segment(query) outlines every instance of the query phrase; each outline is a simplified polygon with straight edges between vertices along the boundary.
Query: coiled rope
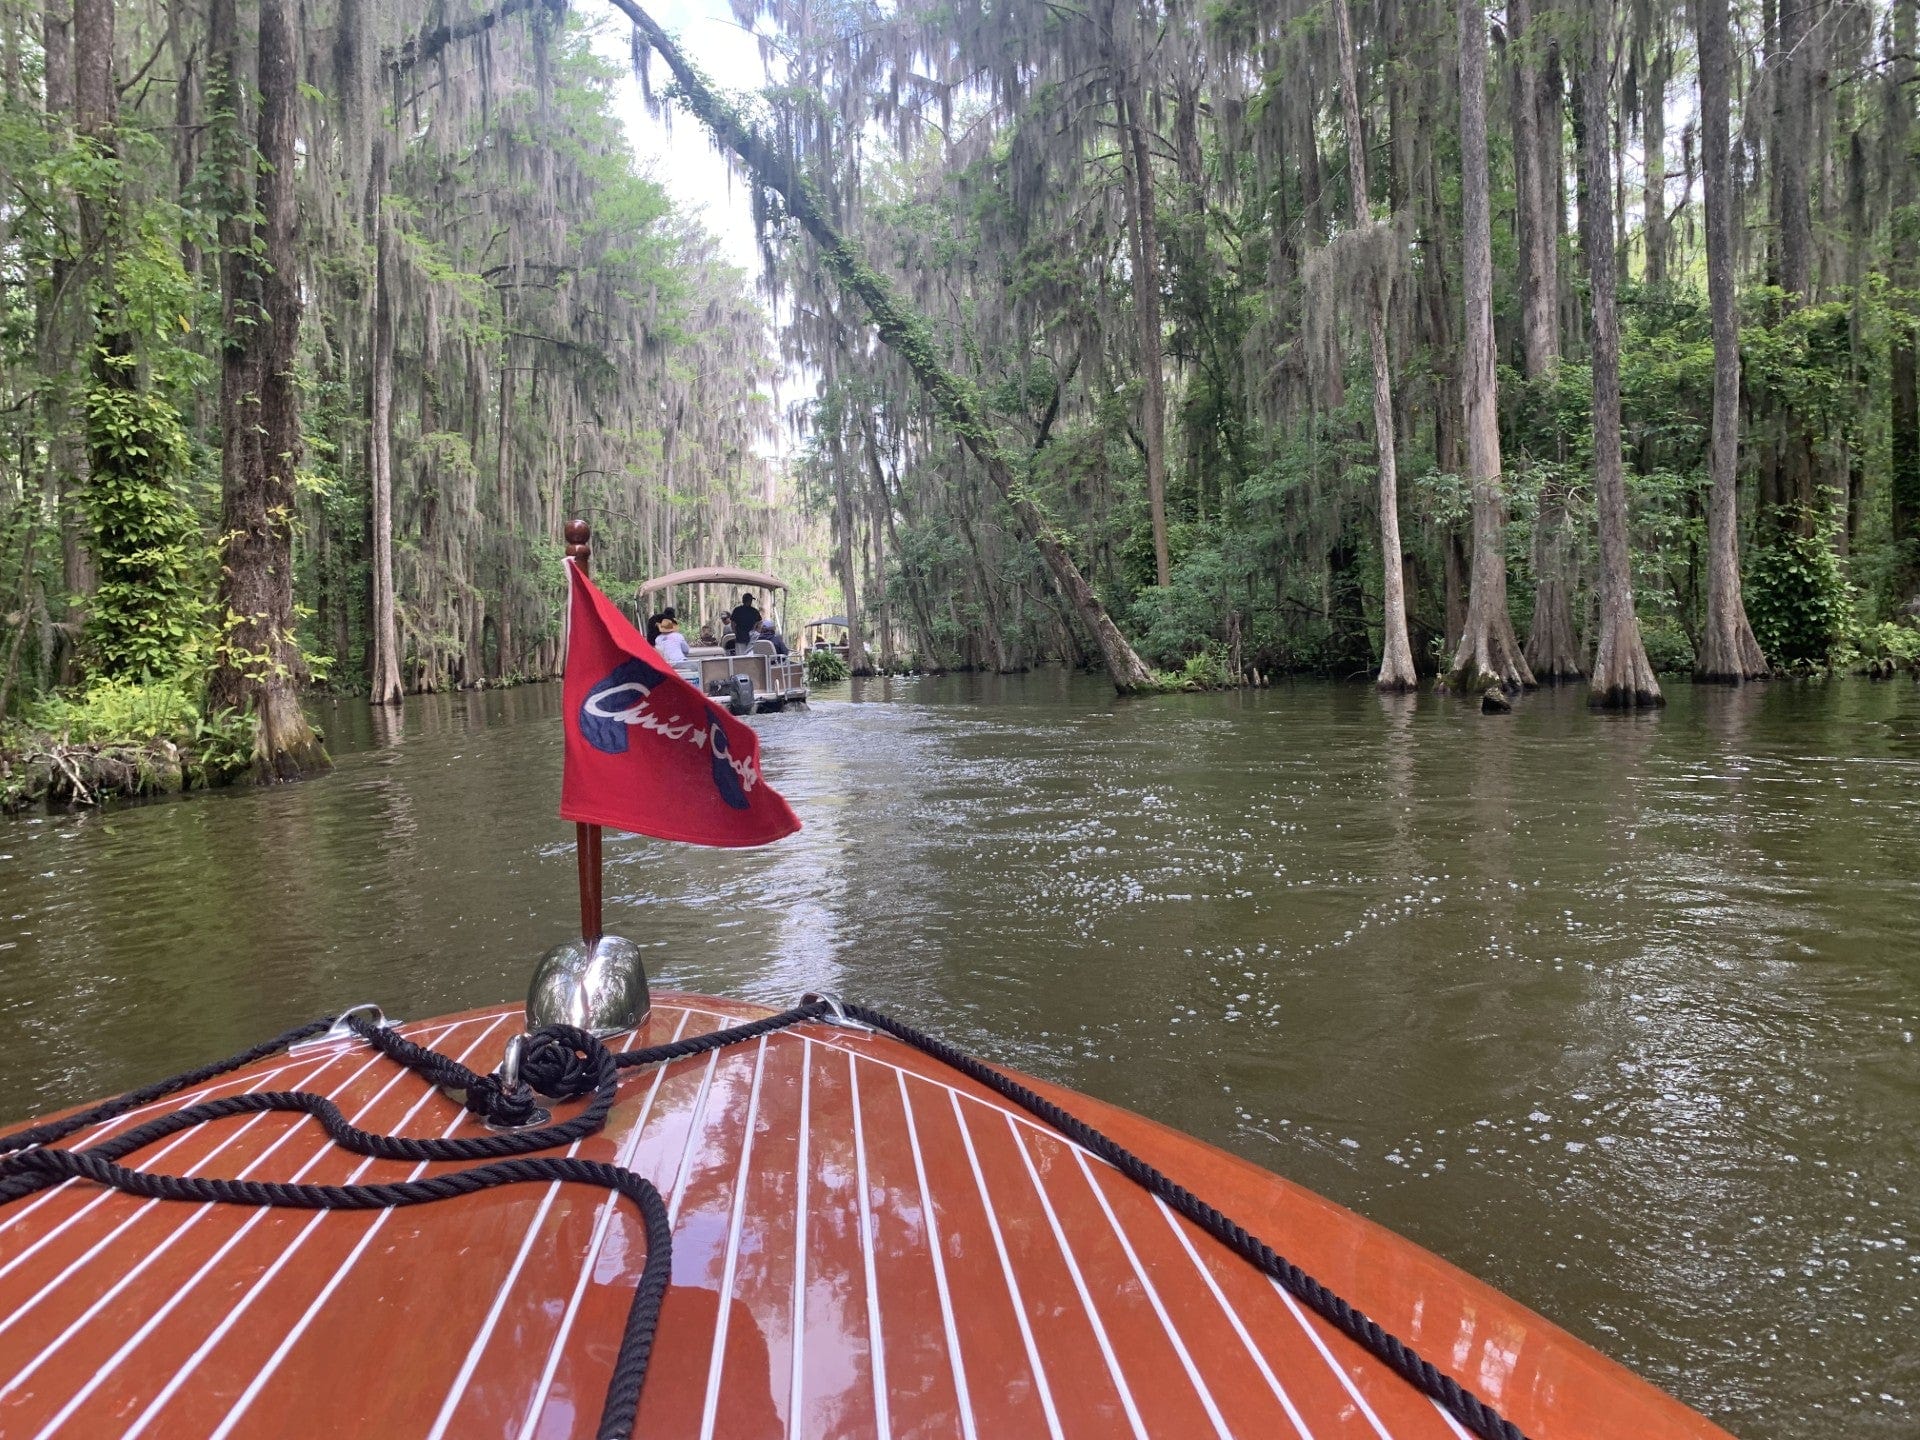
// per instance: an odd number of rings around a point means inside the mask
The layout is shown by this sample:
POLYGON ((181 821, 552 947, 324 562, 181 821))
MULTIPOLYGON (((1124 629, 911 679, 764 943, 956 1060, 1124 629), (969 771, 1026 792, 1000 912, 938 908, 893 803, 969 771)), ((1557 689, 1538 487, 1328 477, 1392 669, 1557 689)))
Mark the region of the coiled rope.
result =
POLYGON ((305 1091, 253 1092, 188 1105, 85 1150, 46 1149, 59 1139, 267 1056, 331 1027, 331 1018, 309 1023, 221 1062, 136 1090, 78 1114, 0 1137, 0 1206, 76 1177, 147 1198, 312 1209, 364 1210, 424 1204, 517 1183, 575 1183, 599 1186, 626 1198, 641 1213, 648 1249, 603 1403, 595 1440, 629 1440, 671 1269, 671 1234, 665 1203, 650 1181, 617 1165, 530 1153, 570 1143, 602 1129, 615 1100, 619 1070, 690 1058, 837 1013, 886 1034, 990 1089, 1097 1156, 1253 1266, 1443 1409, 1481 1440, 1528 1440, 1519 1427, 1382 1326, 1231 1219, 1086 1122, 966 1052, 868 1007, 812 999, 774 1016, 686 1039, 613 1053, 588 1032, 560 1024, 527 1036, 517 1082, 510 1085, 353 1014, 344 1021, 360 1038, 435 1084, 460 1094, 466 1107, 495 1126, 521 1126, 485 1136, 421 1139, 374 1133, 352 1125, 328 1097, 305 1091), (197 1178, 136 1171, 117 1162, 162 1138, 210 1121, 269 1110, 301 1112, 317 1121, 333 1143, 356 1154, 409 1161, 490 1161, 468 1169, 401 1183, 337 1186, 197 1178), (590 1095, 593 1101, 568 1121, 528 1125, 538 1095, 564 1101, 590 1095))

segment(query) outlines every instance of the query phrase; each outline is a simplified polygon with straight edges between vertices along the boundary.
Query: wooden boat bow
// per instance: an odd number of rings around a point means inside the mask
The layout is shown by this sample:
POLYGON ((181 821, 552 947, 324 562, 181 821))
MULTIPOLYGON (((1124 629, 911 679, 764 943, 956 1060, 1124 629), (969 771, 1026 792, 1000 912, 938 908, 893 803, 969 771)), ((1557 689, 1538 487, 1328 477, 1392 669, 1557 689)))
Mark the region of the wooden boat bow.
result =
MULTIPOLYGON (((1254 1268, 1108 1163, 980 1082, 880 1031, 815 1020, 623 1074, 605 1124, 552 1153, 632 1170, 659 1192, 672 1233, 671 1266, 633 1433, 644 1436, 1276 1436, 1446 1440, 1467 1433, 1460 1423, 1254 1268)), ((561 1182, 501 1186, 440 1204, 356 1212, 184 1204, 69 1181, 0 1209, 0 1432, 8 1436, 592 1436, 649 1248, 641 1215, 603 1190, 561 1182)), ((1495 1407, 1531 1440, 1700 1440, 1723 1432, 1510 1299, 1397 1236, 1252 1165, 1140 1117, 1039 1081, 1013 1077, 1219 1207, 1495 1407)), ((491 1133, 457 1102, 358 1038, 333 1036, 264 1058, 92 1127, 66 1143, 90 1145, 209 1098, 303 1089, 325 1095, 364 1130, 429 1139, 491 1133)), ((127 1159, 144 1172, 331 1185, 407 1184, 472 1168, 459 1162, 357 1156, 334 1146, 311 1116, 269 1110, 188 1129, 127 1159)), ((498 1007, 402 1027, 399 1033, 479 1073, 492 1069, 521 1028, 517 1008, 498 1007)), ((764 1007, 669 993, 611 1049, 650 1047, 769 1017, 764 1007)))

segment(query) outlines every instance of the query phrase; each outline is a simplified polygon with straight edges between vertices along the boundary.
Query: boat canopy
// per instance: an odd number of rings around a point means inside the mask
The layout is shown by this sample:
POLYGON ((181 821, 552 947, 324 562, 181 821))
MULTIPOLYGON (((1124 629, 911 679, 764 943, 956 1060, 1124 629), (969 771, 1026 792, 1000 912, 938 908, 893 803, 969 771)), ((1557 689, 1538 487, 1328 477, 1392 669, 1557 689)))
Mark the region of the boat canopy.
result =
POLYGON ((737 584, 747 587, 769 590, 786 590, 785 582, 765 572, 730 566, 709 566, 680 570, 646 580, 640 585, 638 593, 643 596, 678 585, 711 584, 737 584))
POLYGON ((847 620, 844 616, 829 616, 807 621, 802 628, 831 627, 849 628, 847 620))

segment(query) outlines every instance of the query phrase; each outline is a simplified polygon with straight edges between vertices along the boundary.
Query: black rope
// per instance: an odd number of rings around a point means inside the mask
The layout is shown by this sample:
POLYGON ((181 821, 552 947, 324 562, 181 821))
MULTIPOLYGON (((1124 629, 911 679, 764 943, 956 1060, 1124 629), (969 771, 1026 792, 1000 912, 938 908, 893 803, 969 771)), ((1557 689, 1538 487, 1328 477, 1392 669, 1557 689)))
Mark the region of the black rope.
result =
MULTIPOLYGON (((630 1200, 641 1213, 647 1236, 647 1256, 633 1298, 596 1433, 597 1440, 627 1440, 632 1434, 664 1294, 671 1277, 671 1232, 667 1209, 657 1189, 643 1177, 615 1165, 575 1158, 545 1157, 513 1159, 413 1181, 383 1184, 334 1186, 187 1177, 149 1173, 122 1167, 96 1152, 38 1148, 14 1159, 7 1169, 34 1183, 26 1192, 80 1177, 145 1198, 323 1210, 368 1210, 430 1203, 517 1183, 581 1183, 604 1187, 630 1200)), ((301 1097, 285 1094, 231 1097, 252 1100, 289 1100, 301 1097)), ((243 1108, 301 1108, 305 1106, 256 1105, 243 1108)))
POLYGON ((844 1003, 845 1014, 882 1031, 984 1085, 1035 1116, 1067 1138, 1111 1163, 1116 1169, 1264 1273, 1422 1393, 1432 1398, 1482 1440, 1527 1440, 1523 1432, 1494 1408, 1351 1304, 1235 1222, 1090 1125, 1001 1072, 949 1044, 866 1007, 844 1003))
POLYGON ((148 1103, 265 1058, 279 1050, 327 1030, 334 1022, 331 1016, 300 1025, 236 1055, 132 1091, 67 1117, 17 1131, 0 1138, 0 1155, 34 1146, 51 1144, 82 1129, 100 1123, 148 1103))
POLYGON ((615 1053, 614 1060, 621 1069, 672 1061, 707 1052, 760 1037, 828 1014, 831 1008, 827 1002, 815 999, 777 1014, 729 1028, 641 1049, 615 1053))
POLYGON ((0 1206, 75 1178, 87 1179, 144 1198, 311 1209, 363 1210, 429 1203, 514 1183, 591 1183, 623 1195, 640 1209, 647 1235, 647 1252, 603 1402, 596 1440, 629 1440, 671 1269, 671 1233, 666 1207, 653 1184, 621 1166, 529 1153, 558 1147, 602 1130, 617 1095, 618 1069, 670 1062, 737 1044, 820 1016, 829 1007, 816 1001, 764 1019, 678 1041, 615 1054, 584 1029, 549 1025, 526 1038, 521 1079, 513 1086, 354 1014, 345 1021, 359 1038, 436 1086, 459 1093, 466 1108, 494 1125, 518 1127, 487 1136, 424 1139, 373 1132, 353 1125, 330 1098, 310 1091, 261 1091, 221 1097, 165 1113, 84 1151, 45 1147, 92 1125, 259 1059, 332 1026, 332 1018, 310 1022, 231 1058, 142 1088, 60 1121, 29 1127, 0 1141, 0 1206), (486 1160, 496 1162, 405 1183, 339 1186, 199 1178, 133 1170, 117 1162, 173 1134, 234 1115, 293 1111, 313 1118, 336 1146, 364 1156, 414 1162, 486 1160), (528 1125, 535 1085, 542 1094, 568 1099, 593 1094, 593 1102, 565 1122, 528 1125))

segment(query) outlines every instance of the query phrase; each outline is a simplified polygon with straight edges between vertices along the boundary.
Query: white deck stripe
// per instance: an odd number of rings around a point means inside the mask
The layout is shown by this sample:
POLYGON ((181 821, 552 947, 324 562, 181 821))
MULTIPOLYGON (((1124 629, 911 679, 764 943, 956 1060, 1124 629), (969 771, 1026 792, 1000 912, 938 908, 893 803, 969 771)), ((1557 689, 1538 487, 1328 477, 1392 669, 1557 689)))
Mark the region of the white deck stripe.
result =
MULTIPOLYGON (((192 1216, 149 1249, 75 1320, 0 1386, 0 1397, 12 1392, 105 1308, 107 1304, 167 1251, 212 1209, 211 1205, 197 1206, 192 1216)), ((106 1254, 121 1236, 147 1214, 167 1201, 148 1199, 0 1323, 0 1333, 4 1333, 47 1297, 58 1292, 68 1279, 95 1258, 106 1254)), ((269 1113, 259 1111, 183 1173, 194 1176, 269 1113)), ((242 1179, 290 1138, 311 1118, 303 1115, 238 1174, 242 1179)), ((320 1074, 332 1062, 323 1062, 313 1074, 320 1074)))
POLYGON ((881 1313, 877 1284, 874 1225, 871 1209, 856 1056, 848 1051, 851 1106, 852 1110, 862 1250, 866 1285, 871 1378, 873 1388, 876 1432, 885 1440, 891 1435, 881 1313))
MULTIPOLYGON (((351 1251, 240 1396, 208 1440, 223 1440, 232 1430, 372 1242, 394 1211, 390 1208, 379 1211, 351 1251)), ((315 1231, 330 1212, 316 1211, 306 1226, 257 1283, 256 1294, 315 1231)), ((494 1016, 486 1028, 458 1057, 462 1062, 509 1017, 505 1012, 494 1016)), ((459 1109, 442 1133, 442 1138, 450 1137, 466 1118, 466 1112, 459 1109)), ((410 1119, 426 1102, 441 1093, 430 1085, 406 1119, 410 1119)), ((346 1182, 355 1183, 375 1161, 371 1157, 360 1164, 346 1182)), ((421 1162, 408 1174, 407 1181, 415 1180, 426 1170, 428 1162, 421 1162)))
POLYGON ((811 1041, 802 1036, 802 1080, 799 1112, 799 1135, 796 1165, 796 1203, 794 1233, 795 1262, 792 1295, 789 1404, 786 1420, 786 1435, 793 1437, 801 1423, 804 1372, 805 1296, 810 1109, 811 1041))
POLYGON ((1155 1196, 1155 1204, 1166 1219, 1207 1286, 1214 1296, 1257 1368, 1282 1407, 1300 1440, 1314 1440, 1311 1430, 1252 1338, 1236 1308, 1230 1301, 1194 1246, 1178 1216, 1165 1202, 1155 1196))
POLYGON ((921 1071, 902 1066, 862 1051, 858 1051, 828 1040, 821 1040, 823 1048, 846 1054, 858 1054, 862 1062, 883 1067, 967 1101, 997 1117, 1009 1118, 1027 1130, 1067 1145, 1102 1165, 1110 1164, 1104 1158, 1084 1149, 1057 1130, 1033 1118, 1023 1111, 1010 1108, 1010 1104, 991 1094, 983 1095, 965 1091, 921 1071))
MULTIPOLYGON (((0 1279, 23 1263, 95 1208, 108 1203, 121 1192, 103 1187, 92 1199, 50 1229, 0 1268, 0 1279)), ((180 1133, 161 1148, 132 1162, 130 1168, 149 1170, 174 1150, 195 1137, 199 1127, 192 1127, 180 1133)), ((23 1219, 33 1210, 69 1186, 82 1182, 70 1179, 46 1191, 22 1208, 16 1219, 23 1219)), ((238 1093, 252 1093, 264 1088, 271 1075, 260 1075, 238 1093)), ((233 1139, 262 1117, 255 1115, 236 1129, 233 1139)), ((309 1078, 320 1073, 328 1062, 324 1061, 310 1073, 309 1078)), ((88 1132, 89 1143, 97 1143, 92 1132, 88 1132)), ((148 1206, 159 1202, 149 1200, 148 1206)))
POLYGON ((913 1157, 929 1251, 932 1259, 963 1436, 963 1440, 977 1440, 975 1425, 944 1260, 937 1219, 929 1188, 905 1073, 896 1072, 910 1146, 913 1157))
POLYGON ((1324 1342, 1310 1319, 1293 1297, 1278 1281, 1269 1276, 1269 1281, 1322 1357, 1381 1440, 1395 1440, 1357 1388, 1345 1367, 1340 1364, 1324 1342))
POLYGON ((1084 1157, 1075 1151, 1075 1155, 1084 1176, 1140 1282, 1146 1295, 1209 1417, 1220 1440, 1233 1440, 1232 1434, 1220 1412, 1208 1386, 1183 1339, 1174 1325, 1162 1299, 1104 1191, 1084 1157))
MULTIPOLYGON (((461 1368, 443 1400, 442 1406, 429 1433, 428 1440, 442 1440, 468 1384, 484 1353, 546 1217, 565 1182, 555 1182, 549 1185, 527 1228, 516 1256, 497 1291, 488 1313, 470 1346, 461 1368)), ((609 1049, 626 1048, 615 1044, 615 1039, 631 1043, 639 1032, 630 1031, 606 1042, 609 1049)), ((577 1157, 584 1138, 569 1145, 565 1153, 567 1158, 577 1157)))
POLYGON ((1474 1440, 1474 1438, 1438 1401, 1428 1397, 1441 1418, 1452 1432, 1461 1440, 1474 1440))
MULTIPOLYGON (((177 1308, 194 1289, 268 1214, 267 1207, 258 1208, 201 1266, 166 1299, 69 1400, 65 1406, 37 1434, 36 1440, 43 1440, 55 1432, 177 1308)), ((366 1061, 343 1082, 328 1089, 329 1096, 342 1094, 385 1057, 369 1047, 366 1061)), ((356 1125, 408 1071, 397 1066, 395 1075, 348 1120, 356 1125)), ((198 1358, 198 1354, 170 1380, 167 1390, 147 1407, 150 1413, 182 1384, 198 1358)), ((243 1178, 300 1128, 298 1124, 240 1173, 243 1178)), ((291 1178, 297 1184, 330 1150, 322 1149, 309 1158, 291 1178)), ((146 1415, 122 1436, 122 1440, 138 1434, 146 1422, 146 1415)), ((342 1051, 329 1058, 308 1084, 340 1057, 350 1052, 342 1051)), ((434 1040, 458 1028, 457 1024, 436 1032, 425 1032, 434 1040)), ((201 1207, 199 1215, 217 1207, 210 1204, 201 1207)))
POLYGON ((722 1050, 716 1049, 710 1053, 708 1061, 694 1105, 690 1113, 688 1130, 675 1183, 668 1205, 668 1218, 670 1226, 677 1221, 678 1213, 691 1173, 694 1156, 701 1136, 713 1079, 722 1050))
POLYGON ((767 1043, 767 1037, 762 1035, 757 1044, 753 1076, 731 1211, 717 1317, 711 1355, 701 1430, 702 1440, 711 1440, 716 1420, 747 1188, 767 1043))
MULTIPOLYGON (((595 1268, 619 1198, 610 1193, 599 1210, 594 1232, 570 1297, 553 1340, 528 1412, 517 1440, 529 1440, 538 1424, 580 1305, 595 1268)), ((622 1168, 629 1168, 639 1145, 654 1103, 668 1070, 675 1061, 656 1066, 652 1084, 639 1114, 614 1163, 622 1168)), ((679 1039, 687 1024, 688 1014, 684 1011, 671 1039, 679 1039)))
POLYGON ((961 1097, 958 1091, 950 1091, 950 1100, 1001 1267, 1050 1434, 1056 1440, 1063 1440, 1062 1430, 1033 1336, 1027 1312, 971 1136, 959 1103, 961 1097))
POLYGON ((1147 1433, 1123 1370, 1089 1292, 1075 1254, 1020 1132, 1008 1117, 1010 1136, 1024 1164, 1099 1347, 1133 1432, 1141 1440, 1147 1440, 1147 1433))
MULTIPOLYGON (((91 1145, 100 1143, 141 1117, 160 1110, 176 1111, 215 1097, 228 1086, 243 1081, 249 1082, 233 1093, 251 1093, 264 1088, 267 1081, 292 1069, 311 1064, 323 1066, 337 1056, 304 1053, 267 1071, 226 1075, 209 1081, 197 1088, 167 1096, 77 1132, 91 1145)), ((9 1208, 0 1220, 0 1233, 25 1220, 37 1208, 70 1187, 84 1182, 69 1178, 41 1193, 24 1205, 9 1208)), ((159 1151, 137 1163, 133 1168, 146 1168, 191 1136, 192 1130, 183 1132, 159 1151)), ((63 1225, 115 1192, 105 1191, 63 1225)), ((0 1271, 3 1276, 30 1249, 0 1271)))

